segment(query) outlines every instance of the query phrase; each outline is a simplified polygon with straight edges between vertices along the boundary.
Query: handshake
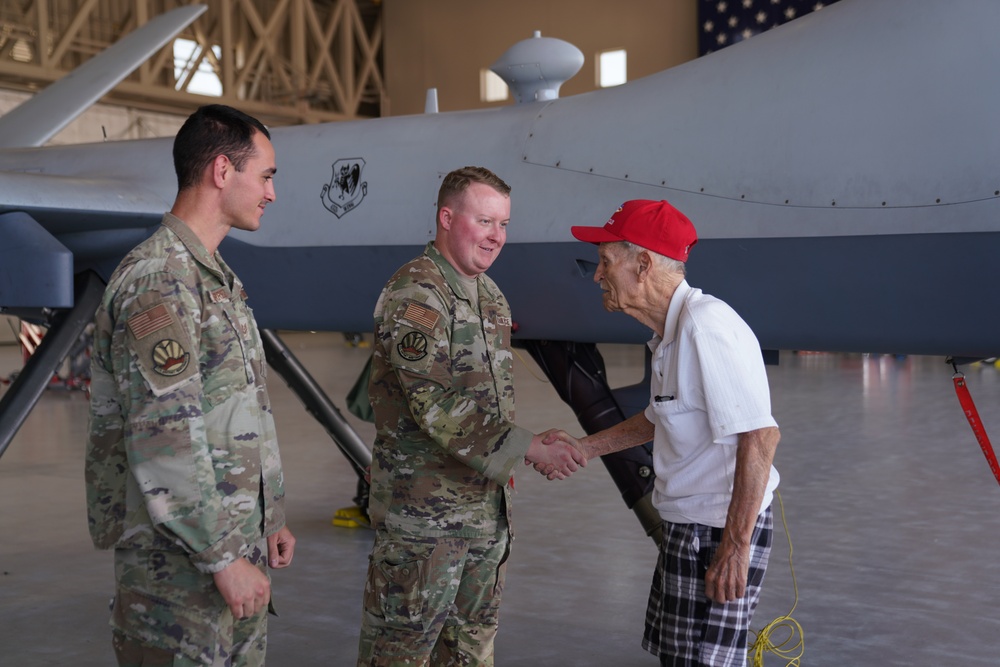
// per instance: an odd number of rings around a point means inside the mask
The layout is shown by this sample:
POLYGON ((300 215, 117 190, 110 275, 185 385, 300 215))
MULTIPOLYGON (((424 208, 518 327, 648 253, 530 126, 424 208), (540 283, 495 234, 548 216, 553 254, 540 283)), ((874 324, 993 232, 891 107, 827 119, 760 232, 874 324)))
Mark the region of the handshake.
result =
POLYGON ((530 465, 541 474, 551 480, 568 478, 581 467, 585 467, 588 459, 583 442, 558 429, 551 429, 533 437, 525 458, 525 465, 530 465))

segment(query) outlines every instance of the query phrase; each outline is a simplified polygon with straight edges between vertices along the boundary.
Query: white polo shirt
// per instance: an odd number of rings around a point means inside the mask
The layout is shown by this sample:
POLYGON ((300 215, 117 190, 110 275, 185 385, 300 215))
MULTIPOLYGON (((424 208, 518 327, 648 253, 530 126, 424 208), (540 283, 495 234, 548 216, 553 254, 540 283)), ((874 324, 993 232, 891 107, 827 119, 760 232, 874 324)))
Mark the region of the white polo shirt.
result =
MULTIPOLYGON (((653 353, 650 403, 644 414, 655 427, 653 457, 656 476, 652 500, 662 519, 676 523, 695 523, 724 528, 733 488, 738 434, 777 425, 771 413, 768 383, 759 343, 750 328, 728 304, 689 286, 685 279, 677 288, 669 304, 662 341, 657 335, 648 344, 653 353)), ((780 476, 772 465, 760 512, 769 506, 780 476)))

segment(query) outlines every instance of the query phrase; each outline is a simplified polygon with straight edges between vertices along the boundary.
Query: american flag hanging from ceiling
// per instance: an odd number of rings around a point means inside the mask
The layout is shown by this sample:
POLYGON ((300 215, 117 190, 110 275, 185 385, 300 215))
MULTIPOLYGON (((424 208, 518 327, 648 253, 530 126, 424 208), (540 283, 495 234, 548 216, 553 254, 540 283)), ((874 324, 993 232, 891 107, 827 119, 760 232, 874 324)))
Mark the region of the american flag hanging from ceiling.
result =
POLYGON ((704 55, 748 38, 833 3, 838 0, 699 0, 698 8, 699 28, 699 55, 704 55))

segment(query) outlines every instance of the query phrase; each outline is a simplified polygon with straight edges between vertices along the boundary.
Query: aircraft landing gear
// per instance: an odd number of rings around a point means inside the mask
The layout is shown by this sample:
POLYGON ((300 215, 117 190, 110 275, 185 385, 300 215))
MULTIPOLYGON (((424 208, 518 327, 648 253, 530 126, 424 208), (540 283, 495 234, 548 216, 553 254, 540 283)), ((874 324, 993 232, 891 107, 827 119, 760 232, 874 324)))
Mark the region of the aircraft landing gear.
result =
POLYGON ((0 457, 2 455, 67 356, 77 344, 86 327, 92 321, 104 291, 104 283, 96 273, 88 271, 77 277, 73 308, 55 311, 43 309, 30 313, 9 311, 10 314, 47 323, 50 328, 0 401, 0 457))
MULTIPOLYGON (((649 398, 649 359, 646 364, 646 376, 640 384, 613 391, 608 384, 603 359, 595 344, 566 341, 549 341, 528 340, 515 343, 527 350, 546 375, 564 402, 573 409, 581 425, 589 435, 621 422, 636 412, 633 407, 627 415, 622 406, 631 403, 644 407, 649 398)), ((600 457, 621 493, 627 507, 634 511, 647 534, 659 545, 662 535, 662 522, 651 502, 651 494, 654 480, 651 442, 636 447, 600 457)))
POLYGON ((323 390, 280 338, 274 330, 260 329, 267 362, 282 378, 303 403, 306 409, 324 428, 347 459, 358 476, 357 494, 354 499, 357 507, 338 510, 333 520, 334 525, 343 526, 368 525, 367 511, 369 492, 369 485, 365 478, 366 469, 371 465, 371 452, 323 390))

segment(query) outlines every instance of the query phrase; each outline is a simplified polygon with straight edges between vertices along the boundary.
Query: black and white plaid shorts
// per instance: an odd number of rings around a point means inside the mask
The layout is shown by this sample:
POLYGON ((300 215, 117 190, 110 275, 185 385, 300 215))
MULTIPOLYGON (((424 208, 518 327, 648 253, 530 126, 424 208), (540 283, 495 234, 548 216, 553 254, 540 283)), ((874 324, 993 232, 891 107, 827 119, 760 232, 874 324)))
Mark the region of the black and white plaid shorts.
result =
POLYGON ((705 575, 722 537, 723 529, 696 524, 679 524, 664 522, 664 535, 650 593, 642 645, 645 650, 660 657, 661 665, 673 667, 741 667, 745 665, 747 650, 747 639, 751 617, 757 604, 769 556, 772 538, 772 512, 770 506, 758 517, 752 537, 747 592, 743 598, 721 604, 708 599, 705 592, 705 575))

